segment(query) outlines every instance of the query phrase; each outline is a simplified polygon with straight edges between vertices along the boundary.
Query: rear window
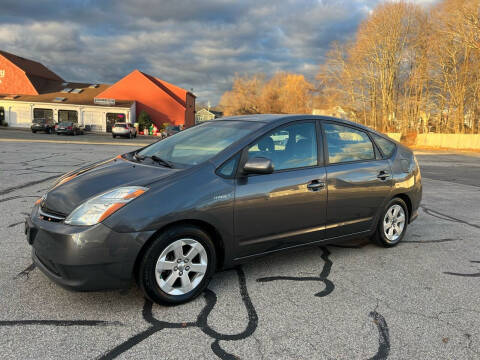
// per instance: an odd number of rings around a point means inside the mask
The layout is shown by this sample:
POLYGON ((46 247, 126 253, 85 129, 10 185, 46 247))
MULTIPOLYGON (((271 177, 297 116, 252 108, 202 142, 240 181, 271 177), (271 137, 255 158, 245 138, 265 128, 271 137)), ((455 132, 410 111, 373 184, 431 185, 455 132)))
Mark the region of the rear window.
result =
POLYGON ((332 123, 325 123, 323 126, 327 143, 329 162, 331 164, 354 161, 372 160, 375 159, 375 154, 372 142, 368 136, 364 131, 358 130, 350 127, 332 123))
POLYGON ((382 152, 386 158, 390 158, 393 154, 396 148, 395 143, 375 134, 372 134, 373 138, 375 142, 382 152))
POLYGON ((61 126, 71 126, 74 124, 71 122, 62 122, 57 125, 61 126))
POLYGON ((125 124, 118 124, 118 123, 113 126, 116 127, 127 128, 127 125, 125 124))

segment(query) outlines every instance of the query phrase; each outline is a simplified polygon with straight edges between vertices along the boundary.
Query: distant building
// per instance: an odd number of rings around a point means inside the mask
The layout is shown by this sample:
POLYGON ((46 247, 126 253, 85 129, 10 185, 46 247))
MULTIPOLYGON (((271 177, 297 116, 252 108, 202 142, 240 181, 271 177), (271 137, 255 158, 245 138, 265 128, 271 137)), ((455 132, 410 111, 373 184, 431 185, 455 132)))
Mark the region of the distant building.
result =
POLYGON ((195 122, 196 124, 207 121, 213 120, 217 118, 219 118, 223 116, 223 112, 208 110, 205 108, 203 108, 195 113, 195 122))
POLYGON ((341 107, 339 106, 331 106, 333 107, 317 108, 313 109, 312 111, 312 115, 321 115, 337 117, 346 119, 348 115, 347 116, 347 112, 341 107))
POLYGON ((43 118, 52 119, 56 122, 73 121, 84 126, 88 125, 95 131, 110 131, 113 124, 117 121, 135 122, 137 116, 143 109, 150 115, 154 123, 159 127, 166 123, 188 127, 194 125, 195 94, 152 76, 136 70, 114 84, 76 83, 68 82, 41 64, 0 50, 0 121, 14 127, 29 127, 34 118, 43 118))

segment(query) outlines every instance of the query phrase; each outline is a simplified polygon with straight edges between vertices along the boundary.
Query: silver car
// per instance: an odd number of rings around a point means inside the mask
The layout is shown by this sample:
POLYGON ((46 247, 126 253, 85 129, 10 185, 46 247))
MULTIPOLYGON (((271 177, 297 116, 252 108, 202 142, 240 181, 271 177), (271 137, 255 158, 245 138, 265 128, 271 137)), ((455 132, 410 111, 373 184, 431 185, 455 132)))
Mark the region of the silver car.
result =
POLYGON ((137 130, 136 129, 132 124, 123 122, 118 122, 117 124, 116 122, 112 129, 112 137, 115 138, 118 136, 121 136, 131 138, 135 138, 137 134, 137 130))

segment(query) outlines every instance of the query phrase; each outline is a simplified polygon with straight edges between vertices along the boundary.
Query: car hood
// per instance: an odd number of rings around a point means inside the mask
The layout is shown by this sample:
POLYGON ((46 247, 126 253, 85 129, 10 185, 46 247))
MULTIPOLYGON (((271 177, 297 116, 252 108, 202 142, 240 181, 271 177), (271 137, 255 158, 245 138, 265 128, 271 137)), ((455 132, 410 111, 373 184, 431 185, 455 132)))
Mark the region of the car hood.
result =
POLYGON ((94 196, 120 186, 145 186, 160 179, 165 178, 179 171, 180 170, 157 166, 152 166, 144 165, 119 158, 115 158, 97 163, 80 169, 67 174, 60 179, 68 179, 65 182, 55 186, 46 194, 46 198, 42 203, 42 209, 60 214, 67 215, 86 200, 94 196))

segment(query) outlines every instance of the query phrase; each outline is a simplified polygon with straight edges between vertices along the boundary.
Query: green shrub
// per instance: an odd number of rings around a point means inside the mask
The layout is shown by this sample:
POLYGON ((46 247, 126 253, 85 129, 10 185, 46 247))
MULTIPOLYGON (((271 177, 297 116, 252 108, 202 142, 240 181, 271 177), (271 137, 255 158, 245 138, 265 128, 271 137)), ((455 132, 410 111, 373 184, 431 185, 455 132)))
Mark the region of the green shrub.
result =
POLYGON ((144 110, 138 115, 137 120, 138 125, 139 123, 139 131, 143 131, 145 129, 150 129, 148 128, 152 125, 152 121, 150 115, 144 110))

